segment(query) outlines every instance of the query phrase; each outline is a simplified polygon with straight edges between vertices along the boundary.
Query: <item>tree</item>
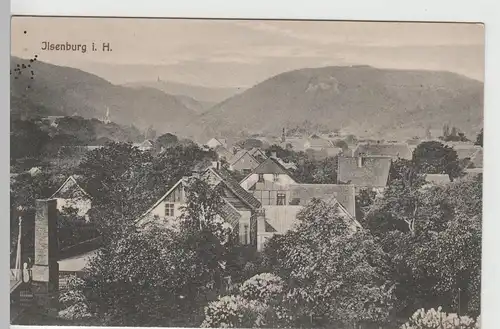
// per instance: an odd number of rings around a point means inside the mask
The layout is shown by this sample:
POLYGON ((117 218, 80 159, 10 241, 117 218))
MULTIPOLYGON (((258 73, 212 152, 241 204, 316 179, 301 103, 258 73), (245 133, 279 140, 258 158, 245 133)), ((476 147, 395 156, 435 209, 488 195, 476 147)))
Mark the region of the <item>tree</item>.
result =
POLYGON ((482 128, 479 134, 478 134, 476 138, 475 145, 481 146, 482 148, 483 144, 483 130, 482 128))
POLYGON ((402 316, 409 316, 415 309, 434 307, 439 304, 449 311, 475 315, 479 314, 480 280, 482 189, 482 178, 462 179, 443 187, 439 186, 426 189, 409 190, 399 180, 393 181, 384 193, 384 198, 377 199, 366 218, 366 226, 380 241, 385 251, 389 253, 391 261, 391 275, 398 283, 395 293, 398 300, 397 312, 402 316))
POLYGON ((337 140, 334 142, 334 146, 340 148, 344 151, 348 150, 349 147, 346 141, 342 140, 337 140))
POLYGON ((160 147, 162 147, 166 148, 174 145, 178 143, 178 137, 170 133, 166 133, 162 135, 161 135, 156 139, 156 143, 154 143, 160 147))
POLYGON ((435 141, 427 141, 418 145, 413 154, 413 163, 417 172, 424 174, 448 174, 452 180, 453 179, 461 176, 463 173, 458 160, 458 155, 454 149, 439 142, 435 141))
POLYGON ((11 122, 10 142, 14 147, 10 148, 11 155, 10 153, 11 164, 16 164, 17 161, 23 159, 30 159, 38 161, 42 155, 46 144, 50 139, 50 138, 47 132, 41 130, 35 122, 22 120, 15 120, 11 122))
POLYGON ((141 151, 129 144, 119 143, 111 143, 106 146, 89 152, 79 165, 78 172, 82 177, 82 184, 85 190, 94 197, 93 213, 101 212, 100 219, 109 221, 120 217, 124 219, 134 219, 143 211, 145 206, 151 204, 157 195, 148 188, 149 174, 152 169, 152 158, 150 154, 141 151))
POLYGON ((375 200, 376 196, 376 192, 372 190, 368 189, 361 189, 359 193, 355 198, 356 202, 356 219, 361 222, 363 222, 366 214, 369 210, 375 200))
POLYGON ((102 319, 104 325, 149 326, 193 326, 199 324, 203 305, 208 300, 216 296, 221 288, 226 269, 223 265, 230 262, 228 250, 231 246, 230 241, 223 241, 224 228, 220 218, 220 208, 223 202, 218 191, 203 181, 194 179, 186 188, 187 201, 178 220, 180 225, 168 229, 154 222, 139 230, 130 222, 122 222, 104 235, 104 245, 90 264, 82 291, 87 301, 89 312, 102 319))
POLYGON ((343 218, 338 216, 334 206, 319 200, 314 200, 298 214, 299 223, 295 230, 288 231, 285 235, 272 237, 264 248, 264 265, 285 281, 286 303, 289 312, 292 316, 292 326, 350 325, 362 322, 382 323, 388 320, 392 304, 392 294, 393 284, 386 275, 386 255, 370 234, 362 230, 354 231, 351 225, 343 218))

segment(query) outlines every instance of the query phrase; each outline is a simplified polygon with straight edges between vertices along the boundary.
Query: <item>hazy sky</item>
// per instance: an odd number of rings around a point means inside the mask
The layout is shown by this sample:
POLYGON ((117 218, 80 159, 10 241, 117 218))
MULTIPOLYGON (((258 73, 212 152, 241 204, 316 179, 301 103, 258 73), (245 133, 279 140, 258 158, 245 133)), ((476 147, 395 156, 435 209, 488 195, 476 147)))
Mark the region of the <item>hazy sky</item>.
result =
POLYGON ((118 84, 137 81, 162 79, 206 86, 248 87, 281 72, 306 67, 361 64, 385 68, 443 70, 455 72, 482 81, 484 73, 484 29, 483 25, 440 23, 384 23, 362 22, 261 21, 125 19, 115 18, 35 18, 17 17, 12 19, 12 55, 30 59, 36 53, 41 61, 83 69, 118 84), (87 44, 87 52, 55 51, 41 51, 43 41, 55 43, 87 44), (99 46, 109 41, 112 52, 93 52, 89 49, 92 42, 99 46))

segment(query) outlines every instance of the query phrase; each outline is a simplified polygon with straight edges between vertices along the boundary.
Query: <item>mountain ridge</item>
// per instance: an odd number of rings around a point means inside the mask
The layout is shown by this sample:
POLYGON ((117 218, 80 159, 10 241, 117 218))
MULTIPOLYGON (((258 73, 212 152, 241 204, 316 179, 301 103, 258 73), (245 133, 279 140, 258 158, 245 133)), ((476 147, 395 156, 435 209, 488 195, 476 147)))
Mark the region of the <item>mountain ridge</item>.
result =
POLYGON ((131 88, 113 84, 102 78, 90 73, 75 68, 55 65, 38 61, 31 62, 26 60, 11 56, 11 71, 24 65, 34 72, 32 80, 29 73, 19 74, 11 74, 11 112, 37 112, 40 107, 46 109, 44 115, 50 114, 55 115, 77 115, 87 118, 103 118, 109 107, 111 120, 119 124, 133 124, 140 128, 151 126, 160 132, 167 132, 178 133, 178 129, 191 121, 196 117, 196 113, 187 107, 177 98, 153 88, 131 88))
POLYGON ((330 66, 318 68, 306 68, 285 72, 269 78, 244 91, 216 105, 204 113, 189 127, 194 137, 193 126, 204 127, 203 131, 196 136, 202 139, 213 136, 236 134, 240 131, 279 135, 283 128, 300 125, 307 121, 329 130, 342 129, 357 135, 382 135, 393 138, 406 138, 423 133, 426 127, 431 126, 434 131, 440 129, 444 123, 451 122, 470 135, 476 132, 482 127, 483 113, 483 82, 450 72, 436 71, 389 69, 382 69, 364 65, 356 66, 330 66))

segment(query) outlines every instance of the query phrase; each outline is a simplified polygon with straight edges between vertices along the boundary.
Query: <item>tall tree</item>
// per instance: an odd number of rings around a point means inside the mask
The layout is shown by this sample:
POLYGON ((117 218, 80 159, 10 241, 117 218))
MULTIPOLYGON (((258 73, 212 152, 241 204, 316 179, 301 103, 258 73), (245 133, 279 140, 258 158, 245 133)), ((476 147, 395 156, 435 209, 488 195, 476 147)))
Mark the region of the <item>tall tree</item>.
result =
POLYGON ((427 141, 418 145, 413 154, 413 163, 417 172, 424 174, 448 174, 452 180, 453 179, 461 176, 463 173, 458 160, 458 155, 454 149, 439 142, 435 141, 427 141))
POLYGON ((381 323, 388 319, 392 304, 392 283, 385 274, 386 255, 370 234, 362 230, 356 232, 345 219, 338 216, 334 206, 319 200, 314 200, 300 212, 298 226, 284 235, 271 238, 265 248, 264 257, 267 267, 284 280, 288 304, 293 318, 292 326, 328 326, 353 325, 363 321, 381 323))

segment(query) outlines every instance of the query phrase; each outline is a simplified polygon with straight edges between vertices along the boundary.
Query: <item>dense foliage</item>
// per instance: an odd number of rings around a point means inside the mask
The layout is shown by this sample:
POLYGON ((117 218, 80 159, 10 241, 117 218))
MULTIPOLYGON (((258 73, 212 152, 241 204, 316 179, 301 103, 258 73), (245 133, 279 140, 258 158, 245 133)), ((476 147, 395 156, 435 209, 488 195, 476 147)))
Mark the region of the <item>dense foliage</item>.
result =
POLYGON ((396 295, 398 299, 398 312, 406 316, 415 309, 422 307, 429 308, 441 304, 446 311, 457 311, 460 305, 460 314, 479 315, 481 242, 482 200, 482 176, 459 180, 446 186, 423 187, 421 181, 412 182, 400 180, 393 181, 385 192, 383 198, 377 199, 367 215, 365 225, 380 241, 383 248, 390 256, 391 277, 397 282, 396 295))
POLYGON ((430 174, 448 174, 452 180, 453 179, 461 176, 462 172, 456 151, 453 148, 436 141, 430 141, 426 142, 421 142, 417 147, 413 152, 413 162, 416 172, 430 174))
POLYGON ((296 229, 282 236, 274 236, 268 243, 264 252, 264 266, 284 280, 287 292, 287 303, 292 318, 290 323, 294 326, 318 326, 331 324, 344 325, 353 325, 360 322, 368 322, 383 323, 387 321, 392 309, 394 284, 387 275, 387 255, 367 231, 354 231, 352 225, 343 218, 337 215, 334 207, 321 201, 314 201, 299 214, 300 223, 296 229))
POLYGON ((426 312, 422 309, 417 310, 401 328, 402 329, 432 329, 436 328, 449 329, 480 329, 480 319, 479 317, 475 320, 467 316, 460 316, 454 313, 450 314, 443 312, 441 306, 437 310, 431 309, 426 312))

